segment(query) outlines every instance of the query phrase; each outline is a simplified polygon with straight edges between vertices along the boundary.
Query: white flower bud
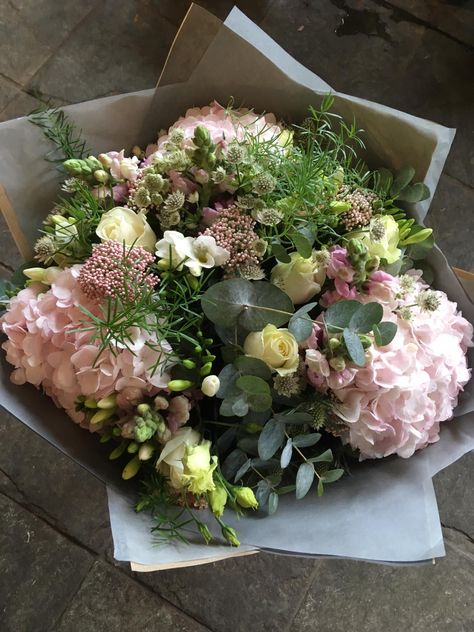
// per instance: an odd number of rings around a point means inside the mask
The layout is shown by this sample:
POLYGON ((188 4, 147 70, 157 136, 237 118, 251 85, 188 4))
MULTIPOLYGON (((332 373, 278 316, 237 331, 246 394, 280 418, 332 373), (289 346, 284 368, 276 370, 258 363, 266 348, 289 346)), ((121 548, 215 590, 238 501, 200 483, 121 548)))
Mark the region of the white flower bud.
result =
POLYGON ((209 397, 215 396, 218 391, 220 387, 220 382, 219 378, 215 375, 208 375, 203 381, 201 386, 201 390, 203 394, 209 397))

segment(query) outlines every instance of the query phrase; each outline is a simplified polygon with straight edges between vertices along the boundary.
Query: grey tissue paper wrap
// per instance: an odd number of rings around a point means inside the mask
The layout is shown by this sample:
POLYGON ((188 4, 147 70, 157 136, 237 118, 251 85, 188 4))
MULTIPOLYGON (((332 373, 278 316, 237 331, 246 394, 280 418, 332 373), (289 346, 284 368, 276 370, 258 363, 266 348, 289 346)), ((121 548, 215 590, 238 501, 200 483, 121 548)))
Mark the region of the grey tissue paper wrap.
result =
MULTIPOLYGON (((237 529, 243 545, 238 552, 221 543, 206 546, 190 533, 191 544, 172 543, 156 547, 150 535, 151 519, 133 511, 134 488, 120 480, 119 468, 107 460, 107 451, 95 438, 71 422, 51 401, 31 386, 17 387, 9 382, 10 368, 2 356, 0 405, 107 484, 115 555, 118 560, 159 568, 199 563, 252 552, 256 549, 307 556, 332 556, 398 563, 417 562, 444 555, 442 535, 431 476, 474 448, 474 397, 472 381, 461 396, 455 419, 442 425, 441 440, 408 460, 393 458, 359 465, 350 477, 328 488, 322 499, 310 494, 302 501, 282 496, 277 514, 269 518, 254 516, 237 521, 230 511, 224 519, 237 529)), ((224 25, 220 25, 208 42, 198 42, 204 54, 186 72, 187 82, 173 84, 169 76, 157 89, 106 98, 63 108, 82 130, 93 153, 153 142, 159 129, 170 125, 189 107, 206 104, 215 99, 226 104, 232 96, 237 104, 274 112, 290 121, 299 121, 306 115, 308 104, 317 105, 330 88, 322 79, 299 64, 239 11, 234 8, 224 25)), ((415 166, 417 176, 434 192, 454 135, 454 131, 390 108, 335 92, 335 110, 350 121, 355 115, 358 125, 366 131, 367 161, 371 167, 388 166, 395 169, 408 164, 415 166)), ((0 182, 5 186, 21 227, 30 245, 58 192, 58 180, 53 167, 42 159, 49 148, 40 131, 23 118, 0 124, 0 182)), ((435 248, 430 261, 435 270, 437 288, 446 291, 470 321, 474 322, 474 308, 440 251, 435 248)), ((429 208, 426 201, 411 209, 420 222, 429 208)), ((206 19, 202 9, 194 19, 206 19)), ((194 28, 195 38, 206 29, 194 28)))

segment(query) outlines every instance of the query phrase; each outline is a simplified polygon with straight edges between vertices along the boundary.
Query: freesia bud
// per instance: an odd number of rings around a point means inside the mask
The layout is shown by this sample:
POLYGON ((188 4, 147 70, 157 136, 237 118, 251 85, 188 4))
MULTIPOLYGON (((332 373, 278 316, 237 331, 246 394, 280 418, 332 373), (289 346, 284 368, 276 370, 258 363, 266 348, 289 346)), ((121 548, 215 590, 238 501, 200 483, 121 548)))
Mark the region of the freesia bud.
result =
POLYGON ((148 443, 145 443, 140 446, 138 453, 138 458, 142 461, 146 461, 150 459, 152 457, 155 450, 154 446, 148 443))
POLYGON ((194 383, 188 380, 176 379, 177 380, 172 380, 168 382, 167 387, 170 391, 177 392, 184 391, 192 387, 194 383))
POLYGON ((219 390, 220 386, 220 382, 219 378, 215 375, 210 375, 205 377, 202 383, 201 388, 202 393, 208 397, 212 397, 216 395, 219 390))

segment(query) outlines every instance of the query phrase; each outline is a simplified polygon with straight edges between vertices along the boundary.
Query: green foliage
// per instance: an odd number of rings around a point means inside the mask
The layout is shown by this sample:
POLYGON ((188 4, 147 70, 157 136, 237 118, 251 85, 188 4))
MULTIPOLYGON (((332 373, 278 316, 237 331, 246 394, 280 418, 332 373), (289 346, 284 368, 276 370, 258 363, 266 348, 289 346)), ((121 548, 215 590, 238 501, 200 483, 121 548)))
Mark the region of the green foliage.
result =
POLYGON ((30 121, 41 129, 45 137, 54 145, 54 149, 47 155, 47 159, 60 165, 67 159, 82 158, 88 154, 86 143, 81 137, 82 132, 77 130, 74 124, 70 122, 63 110, 43 106, 32 113, 29 118, 30 121))

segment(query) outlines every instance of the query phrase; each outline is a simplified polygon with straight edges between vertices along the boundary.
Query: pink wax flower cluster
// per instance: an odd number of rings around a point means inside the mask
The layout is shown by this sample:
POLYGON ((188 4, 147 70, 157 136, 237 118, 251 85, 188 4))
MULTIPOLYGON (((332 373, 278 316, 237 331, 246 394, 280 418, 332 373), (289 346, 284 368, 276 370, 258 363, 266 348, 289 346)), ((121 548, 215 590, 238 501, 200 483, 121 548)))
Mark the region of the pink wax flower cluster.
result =
POLYGON ((92 299, 100 299, 108 297, 118 297, 124 302, 131 302, 135 300, 140 289, 152 289, 158 281, 158 277, 148 272, 149 267, 154 261, 154 257, 142 247, 138 246, 128 247, 116 241, 110 240, 94 246, 91 257, 85 262, 80 271, 78 279, 79 286, 85 295, 92 299))
POLYGON ((156 395, 167 386, 170 377, 164 370, 171 349, 165 345, 159 346, 150 334, 136 328, 131 333, 132 341, 129 348, 105 349, 99 356, 99 342, 91 339, 91 332, 85 329, 87 318, 81 307, 98 316, 101 310, 100 302, 87 296, 82 290, 78 281, 81 271, 80 264, 63 270, 55 279, 50 289, 39 283, 34 283, 19 292, 10 302, 9 309, 1 319, 1 326, 8 339, 1 347, 5 348, 7 360, 15 367, 10 377, 15 384, 29 383, 41 388, 76 422, 87 427, 84 413, 75 411, 75 402, 80 395, 97 400, 106 397, 112 393, 118 393, 123 403, 140 401, 146 396, 156 395))
POLYGON ((383 320, 395 322, 398 328, 396 336, 390 344, 384 347, 371 346, 366 353, 366 365, 361 368, 350 366, 341 371, 333 371, 324 355, 318 348, 318 337, 312 337, 313 348, 306 351, 309 381, 319 391, 332 393, 338 402, 337 413, 348 426, 342 434, 343 441, 359 451, 362 459, 383 457, 393 454, 408 458, 416 451, 439 439, 440 423, 451 418, 460 392, 471 377, 465 354, 472 341, 473 329, 443 292, 436 292, 438 307, 433 311, 425 311, 412 303, 428 287, 414 277, 411 291, 402 295, 399 279, 380 271, 372 275, 368 283, 368 293, 355 297, 361 302, 378 301, 384 309, 383 320))

